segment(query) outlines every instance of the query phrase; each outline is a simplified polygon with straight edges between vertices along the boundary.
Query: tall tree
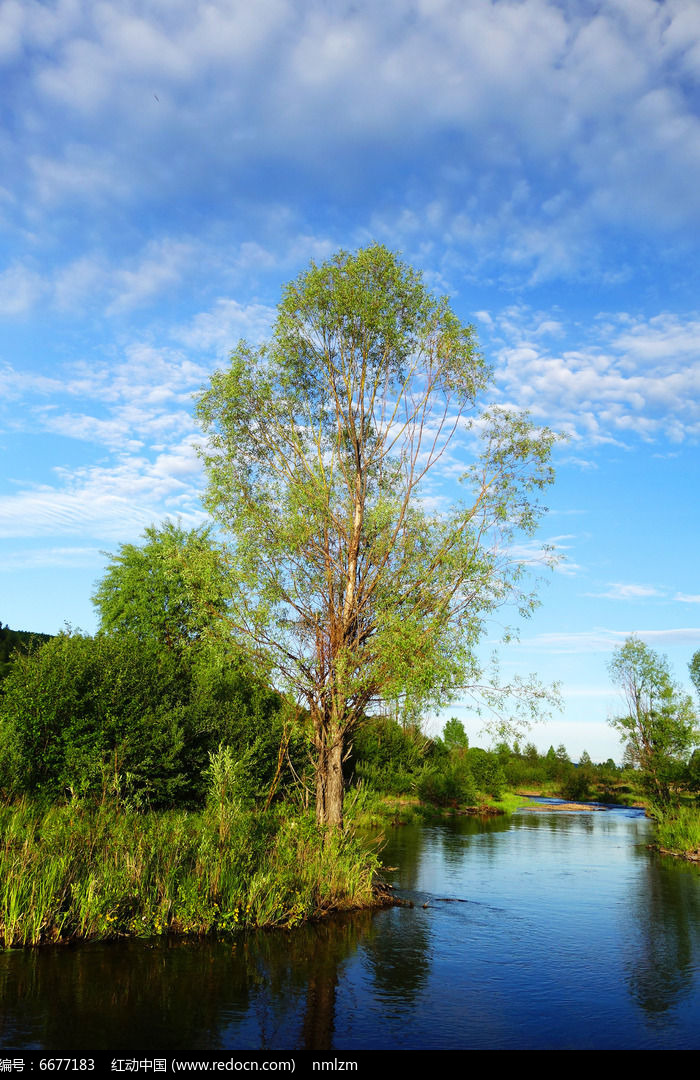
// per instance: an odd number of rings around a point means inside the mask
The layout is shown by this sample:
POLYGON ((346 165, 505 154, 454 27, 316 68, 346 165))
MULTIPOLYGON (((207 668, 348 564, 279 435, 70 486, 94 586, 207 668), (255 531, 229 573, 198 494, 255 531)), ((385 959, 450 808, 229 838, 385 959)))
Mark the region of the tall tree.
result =
POLYGON ((685 694, 672 679, 667 659, 650 648, 633 634, 615 652, 609 666, 611 677, 623 692, 627 707, 627 714, 610 720, 611 725, 619 731, 625 744, 625 759, 642 771, 645 784, 652 798, 662 806, 670 801, 673 782, 678 779, 692 749, 697 743, 696 716, 691 697, 685 694))
POLYGON ((230 535, 234 587, 231 618, 278 684, 311 714, 317 756, 316 809, 319 823, 342 823, 343 784, 342 763, 357 724, 374 708, 399 701, 414 710, 444 704, 481 676, 474 649, 493 610, 510 601, 529 613, 536 598, 522 587, 523 564, 512 554, 515 535, 533 533, 542 512, 536 496, 554 478, 549 459, 555 436, 547 429, 535 429, 524 415, 480 406, 493 377, 476 344, 473 328, 460 323, 445 298, 431 296, 419 275, 382 246, 375 245, 312 267, 285 288, 269 342, 256 349, 240 342, 227 369, 216 373, 198 403, 198 416, 209 439, 203 455, 208 475, 207 505, 230 535), (430 509, 427 483, 446 465, 452 476, 461 450, 464 499, 430 509))

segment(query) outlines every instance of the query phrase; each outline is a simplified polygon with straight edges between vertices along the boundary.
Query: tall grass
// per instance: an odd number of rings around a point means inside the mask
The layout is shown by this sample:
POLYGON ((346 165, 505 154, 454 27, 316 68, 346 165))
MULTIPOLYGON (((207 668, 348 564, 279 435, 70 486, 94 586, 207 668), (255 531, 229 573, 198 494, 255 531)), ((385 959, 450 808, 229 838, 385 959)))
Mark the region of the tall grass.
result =
POLYGON ((663 850, 679 854, 700 856, 700 806, 694 806, 686 805, 664 811, 656 810, 654 814, 656 821, 656 832, 658 844, 663 850))
POLYGON ((371 905, 378 858, 349 831, 325 836, 310 819, 272 811, 261 813, 224 803, 200 813, 117 813, 113 807, 87 808, 73 805, 40 811, 26 803, 0 809, 0 941, 5 947, 79 939, 112 938, 124 935, 145 937, 167 933, 198 934, 233 931, 239 927, 292 926, 331 909, 371 905))

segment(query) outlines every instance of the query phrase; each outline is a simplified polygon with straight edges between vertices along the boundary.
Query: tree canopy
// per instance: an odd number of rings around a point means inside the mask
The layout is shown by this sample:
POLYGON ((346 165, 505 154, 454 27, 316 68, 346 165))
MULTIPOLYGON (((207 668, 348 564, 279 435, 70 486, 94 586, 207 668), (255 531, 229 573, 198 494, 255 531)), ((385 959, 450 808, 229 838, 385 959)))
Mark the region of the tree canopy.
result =
POLYGON ((661 805, 669 802, 673 783, 679 780, 692 748, 697 744, 696 715, 691 698, 673 681, 666 657, 657 653, 633 634, 615 652, 609 666, 611 677, 623 692, 627 707, 627 714, 610 720, 611 725, 619 731, 625 744, 625 759, 641 770, 650 795, 661 805))
POLYGON ((554 479, 549 457, 556 436, 513 411, 483 406, 493 375, 479 350, 473 328, 460 322, 445 299, 430 295, 419 274, 382 246, 375 245, 312 267, 285 288, 269 341, 256 348, 240 342, 227 369, 216 372, 198 403, 198 416, 209 441, 202 452, 208 476, 207 505, 228 534, 233 583, 230 618, 277 686, 294 697, 312 718, 317 756, 317 817, 322 823, 342 822, 342 761, 356 727, 367 714, 391 703, 418 710, 441 706, 481 677, 475 651, 493 611, 510 602, 527 614, 536 597, 524 588, 524 564, 512 553, 515 536, 533 534, 542 512, 537 495, 554 479), (437 484, 442 468, 461 477, 463 497, 445 498, 437 484))
POLYGON ((225 567, 220 550, 212 541, 207 527, 187 531, 171 522, 165 522, 161 527, 151 526, 145 530, 145 541, 142 545, 123 544, 117 553, 109 556, 111 564, 94 592, 93 601, 99 612, 101 631, 128 633, 142 641, 154 640, 175 651, 201 640, 221 619, 225 612, 228 592, 225 567))

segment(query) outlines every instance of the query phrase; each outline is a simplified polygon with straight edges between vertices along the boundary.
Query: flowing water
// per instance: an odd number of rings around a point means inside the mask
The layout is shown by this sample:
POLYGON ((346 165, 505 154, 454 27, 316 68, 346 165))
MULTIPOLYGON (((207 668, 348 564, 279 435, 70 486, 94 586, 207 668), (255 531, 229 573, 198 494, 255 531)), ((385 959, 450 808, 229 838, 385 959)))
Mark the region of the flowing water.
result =
POLYGON ((434 826, 407 826, 388 831, 384 860, 399 894, 414 906, 360 913, 289 932, 258 933, 230 943, 172 941, 112 943, 0 953, 0 1050, 65 1055, 102 1051, 116 1056, 234 1054, 244 1051, 358 1051, 363 1049, 700 1048, 700 868, 649 851, 650 824, 639 812, 620 810, 581 814, 543 810, 480 822, 462 817, 434 826))

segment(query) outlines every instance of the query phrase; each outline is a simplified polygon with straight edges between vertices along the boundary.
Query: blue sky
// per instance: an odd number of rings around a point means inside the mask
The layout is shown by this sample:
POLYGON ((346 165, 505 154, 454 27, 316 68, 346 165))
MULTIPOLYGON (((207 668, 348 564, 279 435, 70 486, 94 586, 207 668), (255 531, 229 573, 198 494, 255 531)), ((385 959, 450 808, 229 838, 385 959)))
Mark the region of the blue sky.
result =
MULTIPOLYGON (((571 436, 556 454, 557 480, 538 539, 556 544, 565 558, 541 588, 542 605, 500 657, 504 675, 531 673, 562 682, 565 710, 531 733, 540 748, 563 741, 573 755, 619 756, 617 737, 605 722, 621 705, 606 672, 611 652, 632 631, 669 657, 678 679, 688 687, 687 663, 700 644, 700 583, 697 566, 700 405, 700 306, 698 299, 700 212, 700 7, 695 0, 386 0, 382 3, 195 0, 3 0, 0 4, 0 451, 0 619, 11 627, 56 632, 65 622, 93 631, 92 591, 110 552, 168 515, 192 526, 202 519, 192 396, 240 338, 264 339, 283 284, 315 260, 377 240, 400 252, 476 331, 496 374, 495 400, 530 409, 534 419, 571 436)), ((452 709, 473 733, 481 725, 464 709, 452 709)), ((533 544, 521 553, 536 562, 533 544)))

